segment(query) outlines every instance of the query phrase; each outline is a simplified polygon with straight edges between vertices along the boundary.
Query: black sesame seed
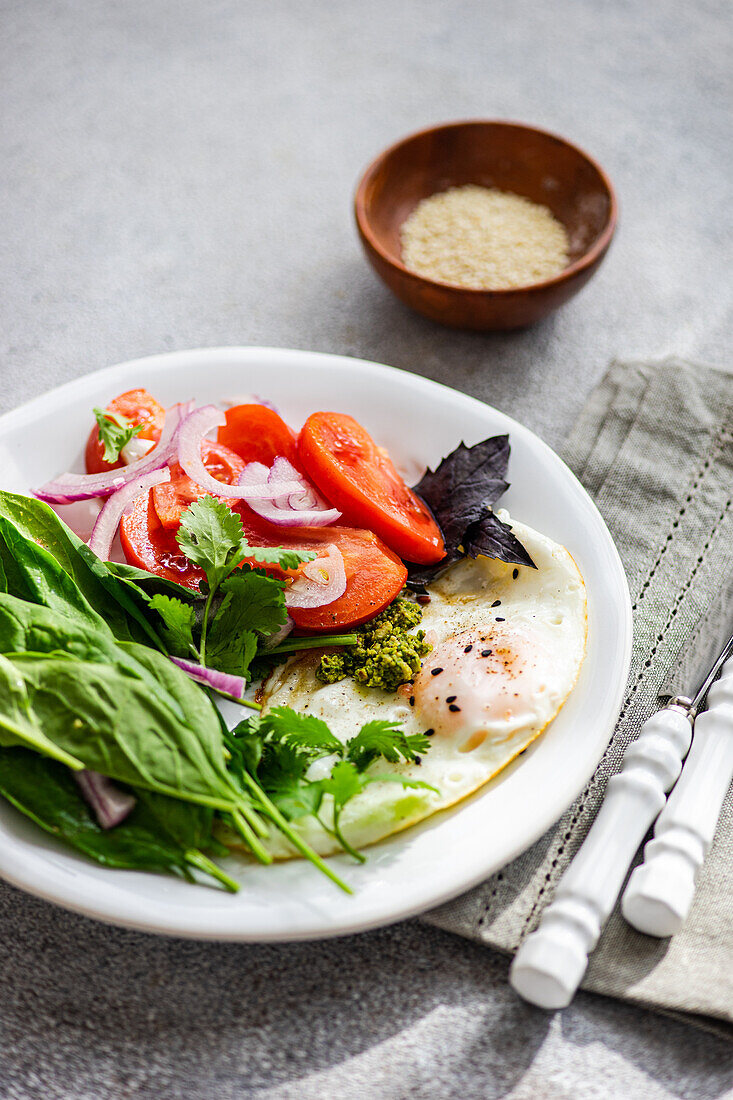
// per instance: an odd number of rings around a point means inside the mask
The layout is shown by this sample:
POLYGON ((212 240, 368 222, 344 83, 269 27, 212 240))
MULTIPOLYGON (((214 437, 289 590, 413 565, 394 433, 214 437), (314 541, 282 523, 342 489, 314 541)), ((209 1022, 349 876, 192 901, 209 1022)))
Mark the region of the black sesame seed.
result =
POLYGON ((519 573, 518 569, 515 568, 513 571, 513 579, 517 580, 519 573))
POLYGON ((493 602, 491 606, 492 608, 497 607, 501 605, 501 600, 498 599, 493 602))
POLYGON ((452 712, 460 712, 461 708, 458 705, 454 704, 450 704, 449 709, 452 712))
POLYGON ((491 656, 492 654, 492 650, 488 649, 481 651, 481 656, 485 658, 491 656))
POLYGON ((495 621, 498 622, 503 622, 506 620, 502 617, 496 617, 495 621))
POLYGON ((473 645, 469 643, 464 649, 464 653, 469 653, 473 650, 473 645))
POLYGON ((432 727, 424 731, 424 736, 430 737, 434 735, 435 731, 432 727))
POLYGON ((456 695, 452 695, 452 696, 446 698, 446 703, 452 703, 456 700, 457 696, 456 695))
POLYGON ((442 673, 443 669, 442 667, 438 667, 431 669, 431 675, 435 676, 441 673, 442 673))
POLYGON ((414 708, 415 702, 415 698, 416 697, 412 696, 409 699, 409 705, 414 708))

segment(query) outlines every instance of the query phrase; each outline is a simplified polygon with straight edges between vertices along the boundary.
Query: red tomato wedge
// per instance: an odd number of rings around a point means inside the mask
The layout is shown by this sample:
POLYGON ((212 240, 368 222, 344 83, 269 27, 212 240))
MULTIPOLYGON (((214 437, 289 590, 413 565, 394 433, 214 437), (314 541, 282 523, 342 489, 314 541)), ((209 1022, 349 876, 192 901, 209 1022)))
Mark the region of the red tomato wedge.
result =
POLYGON ((343 513, 344 521, 373 531, 403 559, 422 564, 436 563, 445 556, 444 542, 439 528, 428 508, 403 481, 385 450, 379 447, 363 427, 352 416, 330 412, 316 412, 310 416, 300 432, 298 447, 301 467, 330 502, 343 513))
POLYGON ((226 411, 226 424, 218 429, 217 440, 238 454, 246 463, 259 462, 270 467, 276 457, 282 456, 298 467, 296 435, 274 410, 259 404, 244 404, 233 407, 226 411))
MULTIPOLYGON (((182 512, 192 503, 208 493, 194 483, 183 471, 178 462, 171 462, 170 466, 171 476, 170 481, 156 486, 152 490, 153 502, 159 521, 164 528, 176 531, 180 525, 182 512)), ((236 484, 246 464, 238 455, 222 444, 204 440, 202 446, 202 455, 206 468, 213 477, 226 484, 236 484)), ((230 497, 226 503, 233 503, 230 497)))
MULTIPOLYGON (((165 408, 145 389, 134 389, 119 395, 106 406, 107 411, 114 412, 125 417, 136 425, 143 425, 138 438, 159 441, 165 418, 165 408)), ((99 441, 99 427, 95 425, 88 437, 85 454, 86 473, 99 473, 124 466, 124 461, 120 458, 112 464, 103 459, 104 447, 99 441)))

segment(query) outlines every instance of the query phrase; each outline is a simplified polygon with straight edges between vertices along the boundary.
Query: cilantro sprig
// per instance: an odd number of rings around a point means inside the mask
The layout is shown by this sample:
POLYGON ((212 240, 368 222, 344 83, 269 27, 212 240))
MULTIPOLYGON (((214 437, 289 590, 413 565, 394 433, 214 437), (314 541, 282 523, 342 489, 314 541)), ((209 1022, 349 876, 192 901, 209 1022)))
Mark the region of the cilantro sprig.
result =
POLYGON ((287 615, 284 600, 285 583, 248 564, 241 567, 242 559, 247 558, 261 564, 276 564, 285 569, 295 569, 304 561, 312 560, 316 554, 279 547, 256 547, 249 544, 239 515, 212 496, 204 496, 185 510, 176 538, 181 550, 191 562, 203 570, 206 579, 201 588, 205 597, 198 647, 194 641, 195 613, 174 597, 158 595, 150 603, 163 617, 167 641, 176 648, 179 655, 195 653, 201 664, 247 678, 250 666, 261 640, 272 635, 286 623, 287 615))
MULTIPOLYGON (((183 658, 195 658, 201 665, 252 680, 260 676, 285 655, 303 649, 353 645, 358 637, 355 633, 324 635, 314 638, 289 638, 273 647, 267 643, 286 623, 285 582, 268 574, 261 566, 276 565, 283 570, 292 570, 316 557, 316 553, 284 547, 251 545, 246 537, 240 516, 216 497, 205 495, 184 511, 176 539, 183 554, 206 575, 200 586, 204 608, 191 606, 185 589, 178 588, 178 595, 161 592, 145 597, 149 608, 158 613, 163 623, 158 628, 170 654, 183 658)), ((253 709, 260 709, 257 704, 240 700, 253 709)))
POLYGON ((363 862, 365 857, 353 848, 344 835, 341 826, 341 817, 348 803, 374 782, 396 782, 407 788, 437 789, 426 783, 398 774, 371 773, 369 769, 379 758, 391 763, 416 763, 430 747, 430 739, 422 734, 407 734, 392 721, 378 720, 366 723, 353 738, 343 743, 331 731, 326 723, 312 715, 301 714, 286 706, 279 706, 266 713, 244 721, 226 736, 227 747, 231 755, 230 767, 241 779, 245 776, 259 785, 288 823, 312 814, 325 830, 358 862, 363 862), (329 774, 322 779, 309 779, 306 774, 314 760, 334 756, 334 761, 329 774), (324 816, 324 796, 330 796, 330 819, 324 816))
POLYGON ((123 447, 142 431, 142 425, 137 425, 124 416, 118 413, 95 407, 93 411, 99 428, 99 438, 104 447, 103 458, 108 463, 116 462, 123 447))

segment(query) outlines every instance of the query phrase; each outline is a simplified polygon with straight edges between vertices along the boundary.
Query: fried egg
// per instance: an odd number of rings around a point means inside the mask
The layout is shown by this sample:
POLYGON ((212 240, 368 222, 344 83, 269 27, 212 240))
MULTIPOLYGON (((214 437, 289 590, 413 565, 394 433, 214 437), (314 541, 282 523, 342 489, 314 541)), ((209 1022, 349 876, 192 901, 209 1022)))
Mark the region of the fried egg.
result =
MULTIPOLYGON (((341 816, 341 829, 354 848, 363 848, 456 803, 484 785, 538 737, 556 715, 575 684, 584 655, 586 636, 586 600, 584 582, 568 550, 500 511, 537 565, 537 570, 484 557, 461 560, 430 586, 430 602, 424 606, 421 626, 433 648, 413 682, 391 693, 358 685, 351 679, 324 685, 314 676, 321 651, 310 651, 291 659, 274 673, 265 686, 264 709, 284 705, 323 719, 338 738, 346 743, 369 720, 386 719, 399 723, 406 733, 428 733, 431 746, 418 763, 394 765, 380 759, 371 766, 370 775, 399 776, 425 782, 436 790, 404 788, 394 781, 374 782, 347 804, 341 816)), ((340 847, 312 816, 294 823, 301 835, 323 856, 340 847)), ((279 835, 268 842, 273 855, 281 858, 296 854, 279 835)), ((335 757, 315 761, 307 778, 327 777, 335 757)), ((320 815, 329 822, 331 809, 326 798, 320 815)))

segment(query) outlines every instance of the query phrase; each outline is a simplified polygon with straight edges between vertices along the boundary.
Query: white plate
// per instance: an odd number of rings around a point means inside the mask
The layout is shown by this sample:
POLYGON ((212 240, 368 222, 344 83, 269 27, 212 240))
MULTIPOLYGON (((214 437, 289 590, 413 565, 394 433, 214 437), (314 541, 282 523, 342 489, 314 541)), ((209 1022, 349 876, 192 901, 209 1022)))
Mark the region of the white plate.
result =
POLYGON ((193 397, 200 403, 255 392, 275 402, 295 427, 314 409, 333 409, 353 414, 406 468, 434 464, 463 440, 470 445, 490 435, 508 431, 511 436, 510 489, 502 501, 511 514, 565 545, 578 563, 588 590, 589 630, 587 656, 571 698, 543 736, 498 778, 464 803, 369 849, 367 863, 356 867, 345 855, 331 862, 356 891, 347 897, 305 861, 295 861, 263 869, 227 860, 227 869, 243 881, 237 896, 160 875, 104 870, 70 853, 3 803, 0 807, 0 875, 21 888, 84 914, 135 928, 192 937, 258 941, 290 940, 350 933, 391 922, 437 905, 481 881, 527 848, 552 825, 583 788, 604 751, 616 721, 629 668, 632 620, 627 584, 618 554, 601 516, 577 480, 551 449, 525 428, 493 408, 443 386, 391 368, 349 358, 278 349, 221 348, 160 355, 115 366, 73 381, 0 418, 0 467, 3 487, 21 492, 80 462, 93 405, 102 405, 123 390, 145 385, 165 404, 193 397))

